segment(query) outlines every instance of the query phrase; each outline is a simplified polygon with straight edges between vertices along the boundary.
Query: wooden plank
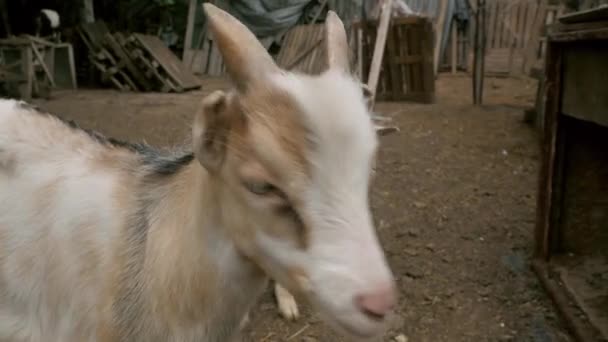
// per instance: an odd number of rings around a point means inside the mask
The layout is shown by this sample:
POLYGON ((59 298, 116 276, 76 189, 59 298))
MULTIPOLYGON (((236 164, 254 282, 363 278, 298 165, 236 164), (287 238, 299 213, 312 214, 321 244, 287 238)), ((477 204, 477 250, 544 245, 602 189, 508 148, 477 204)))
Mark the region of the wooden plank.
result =
POLYGON ((530 44, 531 37, 531 33, 533 29, 534 23, 534 19, 536 15, 537 11, 537 7, 536 3, 531 3, 526 7, 528 7, 527 11, 526 20, 525 19, 526 24, 523 31, 524 41, 523 43, 524 49, 530 44))
POLYGON ((188 70, 184 65, 163 43, 158 37, 150 35, 138 34, 137 33, 133 35, 137 41, 141 44, 144 49, 148 51, 173 80, 178 83, 181 88, 185 89, 193 89, 201 87, 201 81, 188 70))
MULTIPOLYGON (((395 94, 400 94, 404 93, 402 86, 401 76, 399 72, 399 67, 396 60, 398 52, 397 51, 397 39, 396 35, 397 27, 394 26, 389 28, 387 39, 387 52, 386 60, 387 60, 390 72, 387 77, 390 79, 390 85, 392 93, 396 98, 395 94)), ((408 43, 406 42, 400 42, 403 43, 408 43)))
POLYGON ((601 7, 597 8, 586 10, 576 12, 561 16, 558 20, 562 23, 568 24, 575 23, 597 21, 601 21, 608 20, 608 7, 601 7))
POLYGON ((376 92, 380 74, 380 69, 384 55, 385 46, 392 12, 392 0, 385 0, 383 5, 377 32, 376 39, 372 61, 367 83, 372 95, 371 96, 371 104, 374 105, 376 92))
POLYGON ((487 40, 488 48, 490 49, 495 47, 495 40, 497 25, 498 17, 497 12, 498 14, 498 3, 496 0, 495 2, 491 2, 488 6, 487 12, 489 13, 489 19, 487 27, 487 40))
MULTIPOLYGON (((74 55, 73 48, 72 44, 68 43, 60 43, 55 46, 55 50, 62 49, 66 49, 67 59, 68 66, 67 66, 70 73, 70 80, 72 89, 76 89, 78 88, 76 71, 74 55)), ((55 71, 55 75, 58 73, 55 71)))
POLYGON ((536 62, 536 54, 539 42, 541 31, 542 26, 544 25, 546 12, 547 8, 547 0, 538 0, 540 1, 535 18, 534 24, 530 33, 529 46, 527 46, 524 56, 524 73, 528 74, 536 62))
POLYGON ((518 17, 518 3, 510 4, 509 15, 509 19, 507 27, 508 29, 507 39, 507 43, 509 48, 514 49, 516 45, 516 29, 518 17))
POLYGON ((517 34, 516 30, 518 17, 518 10, 519 4, 515 4, 510 7, 510 19, 508 27, 509 27, 508 37, 509 43, 509 50, 508 67, 510 76, 513 70, 514 59, 516 51, 517 41, 517 34))
POLYGON ((517 47, 516 45, 518 51, 521 52, 524 47, 524 35, 523 35, 525 28, 527 16, 527 11, 529 7, 529 3, 521 3, 519 6, 518 19, 517 30, 516 28, 517 36, 517 43, 518 41, 517 47))
POLYGON ((550 39, 551 42, 568 42, 587 39, 590 40, 599 40, 608 39, 608 28, 598 28, 589 30, 570 32, 566 32, 552 35, 550 39))

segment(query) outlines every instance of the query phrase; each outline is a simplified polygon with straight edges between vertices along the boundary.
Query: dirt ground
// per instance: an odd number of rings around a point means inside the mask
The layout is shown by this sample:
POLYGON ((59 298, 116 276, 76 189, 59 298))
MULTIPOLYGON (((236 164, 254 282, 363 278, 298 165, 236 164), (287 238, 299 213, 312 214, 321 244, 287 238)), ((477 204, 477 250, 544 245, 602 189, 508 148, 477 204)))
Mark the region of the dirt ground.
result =
MULTIPOLYGON (((540 160, 537 132, 522 122, 524 108, 532 104, 536 85, 529 79, 488 79, 486 83, 485 106, 471 106, 471 79, 463 75, 441 77, 438 81, 438 103, 431 105, 404 103, 380 103, 377 112, 393 117, 402 131, 382 138, 377 177, 373 187, 372 204, 379 235, 400 287, 400 303, 384 341, 393 341, 396 336, 403 335, 409 342, 470 341, 569 341, 547 297, 529 268, 533 239, 537 174, 540 160)), ((38 102, 41 107, 108 135, 133 141, 145 141, 156 146, 169 146, 181 143, 189 133, 191 118, 203 93, 228 86, 224 80, 208 79, 202 91, 183 94, 129 94, 108 90, 83 90, 76 92, 55 93, 52 100, 38 102)), ((287 322, 279 317, 269 290, 252 314, 249 336, 254 341, 345 341, 334 334, 302 303, 304 316, 295 322, 287 322)))

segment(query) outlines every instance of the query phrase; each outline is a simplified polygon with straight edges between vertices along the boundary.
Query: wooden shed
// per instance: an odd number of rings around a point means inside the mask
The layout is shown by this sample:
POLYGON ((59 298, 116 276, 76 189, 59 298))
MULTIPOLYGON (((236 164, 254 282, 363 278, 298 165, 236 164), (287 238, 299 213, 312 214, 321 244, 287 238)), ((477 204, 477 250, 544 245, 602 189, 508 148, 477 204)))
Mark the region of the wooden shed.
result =
POLYGON ((543 150, 543 160, 538 193, 538 217, 536 231, 536 258, 534 268, 577 339, 583 341, 608 341, 608 7, 570 14, 562 17, 549 33, 546 69, 547 87, 545 98, 543 150))

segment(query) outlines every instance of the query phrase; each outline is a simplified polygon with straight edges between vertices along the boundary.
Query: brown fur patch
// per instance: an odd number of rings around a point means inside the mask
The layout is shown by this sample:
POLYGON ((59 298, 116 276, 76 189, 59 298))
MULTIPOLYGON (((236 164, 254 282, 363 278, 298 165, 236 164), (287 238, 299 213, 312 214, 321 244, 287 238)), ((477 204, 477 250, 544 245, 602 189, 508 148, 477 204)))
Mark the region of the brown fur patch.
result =
MULTIPOLYGON (((278 147, 283 150, 298 171, 305 175, 310 175, 310 166, 306 155, 311 147, 309 136, 310 132, 307 128, 304 121, 304 116, 295 100, 286 92, 275 87, 267 86, 260 86, 251 89, 241 100, 241 105, 246 116, 250 121, 254 121, 266 127, 274 136, 277 141, 278 147)), ((273 171, 282 171, 280 170, 270 170, 273 171)))
MULTIPOLYGON (((247 142, 248 146, 237 147, 236 149, 248 151, 244 158, 244 164, 256 164, 260 170, 261 179, 278 187, 287 197, 284 203, 277 207, 275 214, 283 215, 283 219, 289 219, 296 228, 292 230, 278 229, 267 227, 271 234, 281 236, 297 242, 301 249, 307 248, 309 236, 308 227, 298 213, 298 189, 293 189, 289 183, 293 181, 293 177, 300 177, 309 178, 311 174, 311 166, 307 156, 312 147, 310 133, 304 121, 304 115, 296 102, 287 92, 272 86, 251 87, 249 92, 240 98, 240 107, 249 123, 249 127, 256 125, 263 127, 273 138, 275 147, 266 149, 256 149, 257 144, 254 136, 237 137, 247 142)), ((299 184, 308 180, 295 179, 299 184)))

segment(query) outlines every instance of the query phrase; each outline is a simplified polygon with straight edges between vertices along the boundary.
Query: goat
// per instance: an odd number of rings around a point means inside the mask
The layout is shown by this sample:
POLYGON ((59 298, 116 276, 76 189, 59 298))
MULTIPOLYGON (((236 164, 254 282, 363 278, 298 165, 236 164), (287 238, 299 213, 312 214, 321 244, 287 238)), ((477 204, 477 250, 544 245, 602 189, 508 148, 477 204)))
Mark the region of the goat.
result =
POLYGON ((325 24, 330 69, 316 77, 282 71, 250 31, 234 17, 209 3, 203 4, 210 28, 235 87, 229 92, 217 91, 202 99, 192 127, 191 148, 164 154, 146 145, 121 142, 72 125, 17 100, 0 100, 0 341, 78 341, 189 341, 224 342, 238 337, 239 324, 258 298, 271 278, 293 293, 305 296, 333 328, 358 340, 380 335, 397 299, 395 282, 375 232, 368 203, 370 174, 378 142, 360 85, 349 73, 344 25, 333 11, 325 24))

